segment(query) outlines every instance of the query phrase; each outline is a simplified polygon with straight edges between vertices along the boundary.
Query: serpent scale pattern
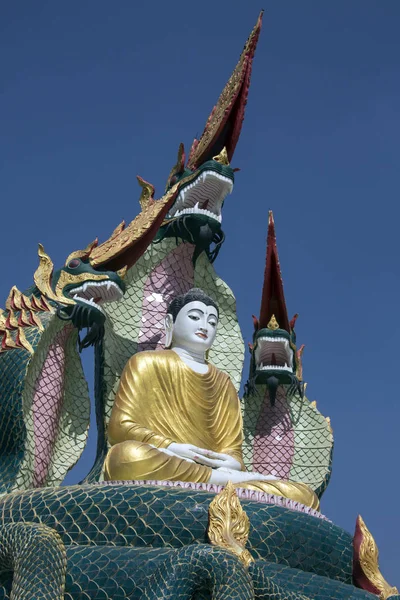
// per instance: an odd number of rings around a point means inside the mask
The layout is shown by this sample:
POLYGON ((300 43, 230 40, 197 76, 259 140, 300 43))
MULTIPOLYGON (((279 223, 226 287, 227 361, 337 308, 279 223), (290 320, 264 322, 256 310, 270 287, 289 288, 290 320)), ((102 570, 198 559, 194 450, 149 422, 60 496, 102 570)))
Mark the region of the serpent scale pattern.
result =
MULTIPOLYGON (((17 537, 13 528, 36 528, 40 537, 43 532, 48 533, 55 544, 55 550, 44 545, 39 552, 33 544, 24 544, 26 563, 36 564, 36 575, 39 581, 45 581, 40 572, 53 564, 51 571, 58 582, 65 571, 65 555, 67 559, 65 597, 69 600, 93 599, 146 598, 196 599, 211 598, 226 599, 269 598, 297 600, 335 598, 373 599, 373 595, 357 590, 351 585, 352 559, 352 539, 349 534, 325 520, 277 506, 241 500, 251 524, 248 548, 256 561, 247 572, 235 556, 224 550, 207 545, 208 506, 214 494, 196 490, 127 485, 107 485, 103 484, 53 488, 9 494, 0 499, 0 531, 15 542, 17 537), (52 558, 58 552, 58 563, 52 558)), ((4 567, 0 573, 0 598, 10 598, 12 574, 4 567)), ((49 600, 62 597, 50 583, 47 594, 33 597, 49 600)))
POLYGON ((287 478, 293 481, 305 483, 321 495, 328 483, 331 471, 333 436, 329 422, 305 396, 302 400, 297 394, 287 399, 285 385, 278 388, 275 406, 271 408, 267 387, 263 385, 257 385, 256 390, 241 400, 243 416, 244 439, 243 452, 245 465, 248 469, 273 474, 281 478, 287 478))

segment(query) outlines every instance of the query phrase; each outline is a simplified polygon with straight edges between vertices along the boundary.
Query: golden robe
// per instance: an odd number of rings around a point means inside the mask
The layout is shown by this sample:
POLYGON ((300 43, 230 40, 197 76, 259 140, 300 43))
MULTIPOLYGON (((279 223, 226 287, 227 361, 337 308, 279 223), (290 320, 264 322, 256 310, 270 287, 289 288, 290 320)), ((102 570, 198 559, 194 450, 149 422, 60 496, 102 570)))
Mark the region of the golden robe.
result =
POLYGON ((239 401, 236 391, 228 376, 210 364, 206 374, 197 374, 172 350, 140 352, 131 357, 124 369, 112 411, 108 432, 109 441, 112 446, 107 456, 105 464, 105 480, 151 479, 202 482, 209 482, 212 468, 158 451, 157 448, 167 448, 171 442, 191 444, 212 451, 229 454, 243 465, 242 454, 242 420, 239 401))
MULTIPOLYGON (((131 357, 124 369, 113 407, 108 430, 108 437, 111 447, 105 461, 104 476, 106 480, 166 480, 208 483, 212 468, 176 456, 172 456, 158 449, 166 448, 173 442, 191 444, 212 451, 228 454, 240 462, 243 472, 242 447, 243 440, 241 411, 237 393, 229 377, 210 364, 206 374, 197 374, 172 350, 140 352, 131 357)), ((237 484, 238 486, 290 498, 313 508, 319 508, 319 501, 315 494, 305 483, 278 481, 253 481, 237 484)))

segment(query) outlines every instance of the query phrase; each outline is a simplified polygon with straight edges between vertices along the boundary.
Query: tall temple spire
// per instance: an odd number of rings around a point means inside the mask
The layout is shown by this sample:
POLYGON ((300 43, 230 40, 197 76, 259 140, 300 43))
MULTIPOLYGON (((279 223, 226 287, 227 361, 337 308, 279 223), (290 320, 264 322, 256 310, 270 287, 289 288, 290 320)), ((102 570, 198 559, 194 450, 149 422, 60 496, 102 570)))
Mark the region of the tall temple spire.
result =
POLYGON ((234 151, 240 135, 249 89, 253 61, 262 23, 263 10, 261 12, 256 23, 245 45, 237 65, 222 92, 206 123, 205 128, 199 140, 195 139, 191 148, 187 166, 193 170, 206 161, 217 155, 226 147, 229 162, 231 162, 234 151))

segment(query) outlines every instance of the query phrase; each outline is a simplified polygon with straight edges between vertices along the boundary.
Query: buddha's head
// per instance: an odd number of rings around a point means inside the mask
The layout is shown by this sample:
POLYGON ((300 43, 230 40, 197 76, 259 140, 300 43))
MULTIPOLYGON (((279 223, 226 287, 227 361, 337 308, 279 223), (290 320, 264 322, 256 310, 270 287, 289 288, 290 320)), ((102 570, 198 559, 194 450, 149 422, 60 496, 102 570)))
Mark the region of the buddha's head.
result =
POLYGON ((183 348, 197 353, 201 352, 205 352, 210 349, 215 339, 219 316, 219 312, 218 307, 214 300, 205 294, 201 289, 193 288, 186 293, 175 297, 168 306, 165 322, 166 340, 165 347, 170 348, 174 346, 183 348))

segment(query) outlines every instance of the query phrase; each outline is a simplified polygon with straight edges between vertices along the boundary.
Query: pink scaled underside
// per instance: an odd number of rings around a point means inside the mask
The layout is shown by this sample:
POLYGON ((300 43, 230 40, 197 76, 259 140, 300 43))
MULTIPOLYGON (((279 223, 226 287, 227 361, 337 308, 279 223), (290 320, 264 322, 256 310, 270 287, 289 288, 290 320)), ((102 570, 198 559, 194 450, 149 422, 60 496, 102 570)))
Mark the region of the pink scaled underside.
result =
POLYGON ((254 439, 253 460, 253 469, 258 472, 265 474, 271 474, 283 479, 289 479, 294 455, 294 433, 285 392, 283 388, 279 386, 274 407, 271 408, 268 390, 266 390, 259 417, 257 422, 254 439))
POLYGON ((35 446, 34 451, 34 463, 33 486, 38 487, 45 484, 51 462, 54 445, 56 440, 64 393, 65 358, 65 348, 67 340, 73 329, 73 326, 67 326, 57 334, 50 346, 41 371, 35 384, 32 411, 33 411, 34 439, 35 446))
POLYGON ((194 268, 192 262, 194 246, 190 244, 182 243, 171 252, 152 270, 147 279, 144 288, 141 327, 138 340, 138 351, 159 349, 164 347, 164 336, 163 322, 169 302, 176 296, 187 292, 194 285, 194 268))

